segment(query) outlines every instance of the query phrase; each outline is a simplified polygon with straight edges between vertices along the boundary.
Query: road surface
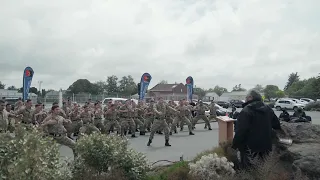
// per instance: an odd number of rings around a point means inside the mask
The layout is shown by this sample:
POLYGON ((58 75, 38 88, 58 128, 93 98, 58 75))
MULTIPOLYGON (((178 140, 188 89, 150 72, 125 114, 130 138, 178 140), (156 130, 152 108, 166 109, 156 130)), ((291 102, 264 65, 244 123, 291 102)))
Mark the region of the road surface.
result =
MULTIPOLYGON (((197 124, 194 133, 197 135, 191 136, 188 135, 187 127, 186 125, 184 131, 174 135, 170 136, 170 142, 172 147, 164 147, 165 140, 164 139, 164 135, 158 135, 156 134, 152 144, 150 147, 146 146, 148 139, 149 132, 146 136, 141 136, 133 139, 129 138, 130 146, 137 151, 142 152, 146 155, 150 162, 154 162, 160 160, 179 161, 179 157, 183 155, 184 159, 191 159, 201 152, 205 150, 210 149, 218 145, 218 126, 216 122, 211 123, 213 131, 209 131, 204 129, 204 124, 197 124)), ((71 149, 62 145, 60 151, 61 158, 73 158, 71 149)), ((320 124, 320 112, 305 112, 312 117, 313 124, 320 124)), ((279 111, 275 111, 278 117, 281 112, 279 111)), ((289 111, 290 115, 293 113, 289 111)))

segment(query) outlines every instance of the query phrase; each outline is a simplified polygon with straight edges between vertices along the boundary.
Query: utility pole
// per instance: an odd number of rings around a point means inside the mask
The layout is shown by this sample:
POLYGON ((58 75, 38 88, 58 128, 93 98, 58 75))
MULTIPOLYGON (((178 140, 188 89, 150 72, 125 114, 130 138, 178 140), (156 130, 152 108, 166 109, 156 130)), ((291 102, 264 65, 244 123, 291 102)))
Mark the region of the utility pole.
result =
POLYGON ((39 91, 38 89, 39 93, 38 95, 41 95, 42 89, 41 91, 41 86, 43 82, 44 81, 38 81, 39 87, 39 91))

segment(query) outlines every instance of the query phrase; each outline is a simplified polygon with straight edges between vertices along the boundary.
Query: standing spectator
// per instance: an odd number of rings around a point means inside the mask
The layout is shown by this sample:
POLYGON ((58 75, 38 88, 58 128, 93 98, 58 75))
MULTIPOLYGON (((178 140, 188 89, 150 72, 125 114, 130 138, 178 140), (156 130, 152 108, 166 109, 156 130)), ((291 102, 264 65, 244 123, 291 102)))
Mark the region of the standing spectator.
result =
POLYGON ((243 104, 243 108, 237 118, 237 126, 234 138, 232 148, 240 150, 241 162, 243 168, 250 166, 250 160, 254 158, 262 158, 267 155, 272 149, 273 129, 281 130, 280 123, 277 117, 272 109, 268 106, 264 104, 262 100, 262 96, 255 90, 250 90, 246 98, 246 102, 243 104))

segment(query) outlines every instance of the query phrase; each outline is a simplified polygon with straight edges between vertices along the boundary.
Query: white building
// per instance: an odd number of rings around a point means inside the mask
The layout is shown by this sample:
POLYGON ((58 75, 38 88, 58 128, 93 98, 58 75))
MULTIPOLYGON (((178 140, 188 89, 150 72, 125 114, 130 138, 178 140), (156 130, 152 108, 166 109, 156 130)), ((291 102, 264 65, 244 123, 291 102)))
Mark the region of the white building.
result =
MULTIPOLYGON (((0 89, 0 94, 1 100, 3 97, 8 98, 22 98, 22 93, 19 93, 18 90, 12 90, 0 89)), ((29 94, 28 98, 32 100, 36 100, 38 96, 37 95, 33 93, 29 93, 29 94)))
POLYGON ((208 92, 208 94, 207 92, 203 98, 203 101, 208 102, 212 100, 217 101, 221 100, 220 99, 219 95, 214 92, 208 92))
POLYGON ((234 91, 232 92, 227 92, 223 93, 220 97, 220 101, 224 101, 237 100, 245 100, 245 99, 247 95, 248 91, 234 91))

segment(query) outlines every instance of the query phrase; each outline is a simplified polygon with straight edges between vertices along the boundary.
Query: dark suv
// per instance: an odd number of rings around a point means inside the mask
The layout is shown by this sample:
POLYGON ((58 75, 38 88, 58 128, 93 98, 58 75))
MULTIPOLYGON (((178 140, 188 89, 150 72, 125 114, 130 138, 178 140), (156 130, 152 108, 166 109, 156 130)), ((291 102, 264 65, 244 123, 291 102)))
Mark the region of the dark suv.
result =
POLYGON ((235 106, 237 108, 242 108, 242 105, 244 102, 240 100, 232 100, 231 99, 230 104, 235 106))
POLYGON ((222 107, 227 109, 228 108, 230 107, 230 103, 223 101, 218 101, 215 103, 222 107))

